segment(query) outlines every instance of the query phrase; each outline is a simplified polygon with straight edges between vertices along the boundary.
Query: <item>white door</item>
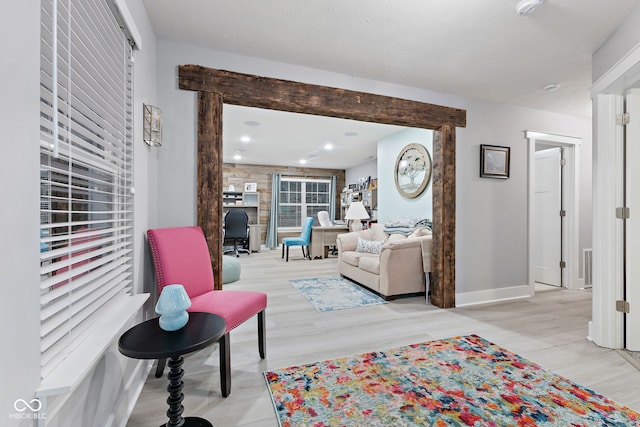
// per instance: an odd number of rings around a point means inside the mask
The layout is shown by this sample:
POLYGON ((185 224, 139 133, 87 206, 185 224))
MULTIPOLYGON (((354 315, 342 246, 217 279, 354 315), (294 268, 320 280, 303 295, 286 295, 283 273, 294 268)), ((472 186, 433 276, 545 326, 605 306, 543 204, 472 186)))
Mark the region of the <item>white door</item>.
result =
POLYGON ((625 328, 626 348, 633 351, 640 351, 640 166, 640 90, 631 90, 626 95, 626 111, 630 113, 631 119, 626 127, 625 141, 626 145, 626 205, 631 213, 626 221, 625 239, 626 253, 626 267, 625 300, 629 302, 630 312, 625 315, 625 328))
POLYGON ((533 232, 534 238, 534 278, 536 282, 557 286, 562 286, 560 262, 562 255, 562 226, 560 213, 561 209, 561 147, 556 147, 535 152, 535 176, 533 232))

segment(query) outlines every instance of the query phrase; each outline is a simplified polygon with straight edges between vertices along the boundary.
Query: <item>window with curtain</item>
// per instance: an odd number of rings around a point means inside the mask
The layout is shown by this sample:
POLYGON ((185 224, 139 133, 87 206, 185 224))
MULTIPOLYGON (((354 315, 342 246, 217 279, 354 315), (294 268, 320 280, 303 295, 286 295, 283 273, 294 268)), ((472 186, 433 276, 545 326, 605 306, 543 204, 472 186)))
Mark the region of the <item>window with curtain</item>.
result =
POLYGON ((89 333, 91 325, 118 296, 131 294, 133 238, 133 194, 132 99, 133 71, 130 46, 117 22, 107 0, 41 0, 40 199, 41 213, 40 236, 40 256, 41 353, 42 377, 46 377, 89 333))
POLYGON ((305 218, 311 216, 317 219, 317 212, 330 209, 331 183, 330 179, 312 179, 291 177, 287 178, 283 177, 280 184, 280 202, 278 212, 278 228, 284 229, 289 228, 300 228, 305 218))

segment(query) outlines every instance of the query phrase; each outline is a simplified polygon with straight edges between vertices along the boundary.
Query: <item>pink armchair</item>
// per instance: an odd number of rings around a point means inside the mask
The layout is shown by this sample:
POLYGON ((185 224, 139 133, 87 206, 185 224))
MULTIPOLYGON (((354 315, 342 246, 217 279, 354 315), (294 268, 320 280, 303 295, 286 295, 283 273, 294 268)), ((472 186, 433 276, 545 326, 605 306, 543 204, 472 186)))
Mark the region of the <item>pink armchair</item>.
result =
MULTIPOLYGON (((258 344, 260 357, 264 360, 266 352, 265 329, 265 311, 267 303, 267 295, 262 292, 231 290, 214 290, 214 280, 208 247, 202 229, 196 226, 153 229, 147 231, 148 240, 154 263, 157 283, 160 294, 164 286, 171 284, 183 284, 192 302, 189 312, 209 312, 223 317, 226 323, 226 333, 219 339, 221 388, 223 397, 230 395, 231 385, 230 362, 230 343, 229 332, 250 318, 257 314, 258 326, 258 344)), ((159 360, 156 372, 156 377, 162 376, 166 360, 159 360)))

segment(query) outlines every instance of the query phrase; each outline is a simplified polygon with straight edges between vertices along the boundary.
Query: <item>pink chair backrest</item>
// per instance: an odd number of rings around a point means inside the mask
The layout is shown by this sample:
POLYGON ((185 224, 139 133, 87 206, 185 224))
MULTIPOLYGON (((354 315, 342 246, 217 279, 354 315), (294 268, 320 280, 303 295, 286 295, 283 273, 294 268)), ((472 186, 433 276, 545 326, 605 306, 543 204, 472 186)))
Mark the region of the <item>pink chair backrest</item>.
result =
POLYGON ((146 231, 154 263, 159 293, 161 293, 164 286, 171 284, 182 284, 190 297, 194 297, 214 290, 213 272, 207 243, 201 228, 197 226, 154 229, 146 231))

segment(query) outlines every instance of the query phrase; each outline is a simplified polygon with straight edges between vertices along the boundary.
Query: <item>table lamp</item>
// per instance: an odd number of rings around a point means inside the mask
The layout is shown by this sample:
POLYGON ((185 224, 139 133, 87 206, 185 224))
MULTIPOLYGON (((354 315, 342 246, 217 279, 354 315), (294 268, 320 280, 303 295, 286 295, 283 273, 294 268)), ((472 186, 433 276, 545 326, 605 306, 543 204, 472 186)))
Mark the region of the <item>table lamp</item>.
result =
POLYGON ((163 287, 162 291, 156 305, 155 309, 156 313, 160 314, 159 325, 163 330, 170 331, 174 331, 180 329, 185 326, 190 316, 186 310, 191 306, 191 301, 183 285, 181 284, 171 284, 163 287))
POLYGON ((361 220, 365 219, 369 219, 369 215, 366 210, 362 202, 357 201, 352 203, 351 203, 349 207, 345 216, 345 219, 352 220, 350 227, 352 231, 357 231, 362 230, 362 225, 361 220))

